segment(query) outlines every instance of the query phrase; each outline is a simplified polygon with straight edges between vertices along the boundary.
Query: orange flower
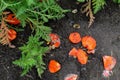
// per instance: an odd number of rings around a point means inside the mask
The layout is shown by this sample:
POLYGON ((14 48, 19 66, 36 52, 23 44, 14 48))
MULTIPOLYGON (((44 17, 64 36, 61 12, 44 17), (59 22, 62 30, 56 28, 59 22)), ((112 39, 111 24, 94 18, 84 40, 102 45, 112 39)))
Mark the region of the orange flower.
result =
POLYGON ((74 33, 70 33, 69 38, 69 40, 73 43, 79 43, 81 41, 81 37, 79 33, 77 32, 72 32, 74 33))
POLYGON ((49 34, 51 40, 51 44, 49 45, 52 45, 54 47, 59 47, 60 45, 60 39, 58 35, 53 33, 49 34))
POLYGON ((107 55, 103 56, 103 62, 105 70, 111 71, 114 67, 116 63, 116 59, 115 58, 111 56, 105 56, 107 55))
POLYGON ((8 37, 10 41, 11 41, 15 39, 17 34, 15 30, 11 29, 9 29, 8 33, 8 37))
POLYGON ((75 59, 77 56, 78 50, 76 48, 72 48, 69 53, 69 56, 73 56, 75 59))
POLYGON ((14 25, 20 24, 20 21, 16 18, 14 14, 9 14, 6 19, 6 23, 7 22, 14 25))
POLYGON ((95 49, 96 45, 96 41, 93 37, 89 36, 84 36, 82 39, 82 43, 83 47, 87 48, 89 52, 90 51, 91 51, 95 49))
POLYGON ((79 62, 82 64, 86 64, 88 60, 88 56, 87 56, 86 52, 81 49, 78 49, 77 57, 79 62))
POLYGON ((52 73, 54 73, 58 72, 61 68, 60 62, 59 64, 56 60, 50 60, 48 67, 49 67, 49 71, 52 73))

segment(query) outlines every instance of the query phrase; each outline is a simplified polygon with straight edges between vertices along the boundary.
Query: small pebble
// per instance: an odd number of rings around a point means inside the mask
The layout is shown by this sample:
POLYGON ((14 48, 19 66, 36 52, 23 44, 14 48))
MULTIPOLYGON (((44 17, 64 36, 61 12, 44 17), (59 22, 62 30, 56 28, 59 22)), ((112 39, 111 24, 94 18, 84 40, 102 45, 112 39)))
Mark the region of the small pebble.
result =
POLYGON ((74 23, 73 28, 75 28, 79 29, 80 28, 80 24, 75 24, 74 23))
POLYGON ((7 66, 8 69, 11 67, 7 66))
POLYGON ((74 12, 74 14, 78 12, 78 10, 77 9, 73 9, 72 12, 73 14, 74 12))

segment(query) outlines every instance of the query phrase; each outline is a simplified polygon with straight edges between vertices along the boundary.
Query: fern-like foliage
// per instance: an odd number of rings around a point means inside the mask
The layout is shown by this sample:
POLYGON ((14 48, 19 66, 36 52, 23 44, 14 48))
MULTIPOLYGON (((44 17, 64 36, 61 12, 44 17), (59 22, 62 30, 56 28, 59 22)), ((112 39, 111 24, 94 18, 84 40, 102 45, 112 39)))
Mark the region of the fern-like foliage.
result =
POLYGON ((30 36, 28 42, 24 46, 20 47, 22 54, 21 58, 13 62, 15 64, 19 66, 23 69, 23 71, 22 75, 24 75, 34 66, 36 67, 39 75, 40 77, 42 73, 43 73, 45 68, 44 67, 43 56, 46 51, 48 51, 48 47, 46 47, 42 45, 44 41, 50 41, 49 34, 51 33, 51 29, 48 27, 44 26, 44 23, 48 22, 51 19, 56 20, 54 19, 59 19, 63 17, 65 12, 69 11, 68 10, 64 10, 57 4, 55 0, 42 0, 42 2, 39 1, 41 0, 0 0, 0 14, 5 11, 8 10, 15 14, 18 19, 19 19, 22 26, 25 27, 27 23, 31 27, 34 33, 34 35, 30 36))
POLYGON ((43 44, 43 42, 38 40, 40 40, 40 38, 41 38, 45 40, 49 40, 49 38, 46 38, 48 34, 49 35, 51 31, 52 30, 48 27, 44 26, 40 26, 40 27, 36 29, 39 30, 34 36, 32 35, 30 36, 28 41, 27 44, 21 47, 20 48, 21 52, 22 50, 22 55, 20 59, 13 62, 15 64, 19 66, 23 69, 23 71, 21 75, 23 76, 24 75, 31 70, 31 69, 34 65, 37 69, 38 74, 41 78, 41 75, 44 71, 45 67, 44 67, 45 65, 43 61, 43 57, 45 54, 49 49, 48 47, 42 46, 43 44), (44 33, 40 32, 43 31, 44 31, 44 33), (39 29, 40 28, 42 29, 39 29))
POLYGON ((94 14, 95 14, 100 10, 103 8, 106 3, 105 0, 92 0, 93 10, 94 14))
POLYGON ((36 29, 36 36, 38 36, 38 37, 43 39, 44 40, 49 42, 50 40, 49 34, 51 33, 52 29, 49 27, 42 25, 40 27, 39 25, 36 29))
MULTIPOLYGON (((27 24, 25 23, 29 21, 29 20, 28 18, 30 18, 32 20, 34 19, 41 22, 48 22, 49 19, 58 19, 64 16, 63 12, 64 13, 68 11, 69 10, 64 10, 57 4, 55 0, 43 0, 41 3, 40 0, 1 0, 0 3, 0 10, 1 8, 0 12, 2 12, 6 9, 7 9, 11 10, 15 15, 16 13, 16 15, 21 22, 22 26, 24 26, 27 24)), ((35 21, 30 21, 31 22, 33 23, 35 21)))

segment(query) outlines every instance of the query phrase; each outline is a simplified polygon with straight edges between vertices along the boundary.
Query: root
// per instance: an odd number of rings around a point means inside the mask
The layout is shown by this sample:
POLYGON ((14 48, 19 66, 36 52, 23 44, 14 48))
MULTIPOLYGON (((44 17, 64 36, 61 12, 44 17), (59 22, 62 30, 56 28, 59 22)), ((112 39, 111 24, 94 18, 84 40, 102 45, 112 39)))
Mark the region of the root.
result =
POLYGON ((86 16, 89 16, 90 20, 89 18, 89 23, 88 28, 93 24, 95 17, 94 18, 93 13, 91 7, 91 0, 87 0, 89 1, 83 5, 81 9, 82 14, 83 13, 86 13, 86 16))

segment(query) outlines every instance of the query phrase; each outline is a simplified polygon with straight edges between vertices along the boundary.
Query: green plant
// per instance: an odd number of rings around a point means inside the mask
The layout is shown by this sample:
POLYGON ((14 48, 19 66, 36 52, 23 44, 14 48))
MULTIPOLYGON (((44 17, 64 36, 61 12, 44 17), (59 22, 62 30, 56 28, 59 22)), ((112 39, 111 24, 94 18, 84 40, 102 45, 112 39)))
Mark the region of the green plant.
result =
POLYGON ((44 67, 45 65, 43 61, 43 58, 42 58, 49 49, 49 47, 43 46, 43 43, 45 42, 41 41, 40 42, 40 38, 42 38, 46 40, 47 40, 47 36, 51 31, 52 30, 48 27, 44 26, 40 26, 41 30, 40 28, 38 32, 37 30, 37 32, 34 36, 32 35, 30 36, 28 41, 27 44, 26 44, 19 48, 22 52, 22 55, 20 59, 13 62, 15 64, 19 66, 23 69, 22 75, 25 75, 34 65, 37 69, 38 75, 41 76, 41 75, 44 71, 45 67, 44 67), (40 32, 42 31, 43 33, 40 32))
MULTIPOLYGON (((106 0, 76 0, 79 2, 86 2, 82 7, 81 9, 82 13, 86 13, 86 16, 90 16, 88 17, 90 18, 88 27, 90 27, 94 21, 95 18, 94 15, 95 14, 103 8, 104 8, 104 7, 106 4, 106 0)), ((113 0, 113 2, 118 3, 120 3, 120 0, 113 0)))
MULTIPOLYGON (((21 24, 23 27, 23 28, 29 24, 29 25, 33 31, 31 31, 35 33, 34 34, 30 36, 28 41, 27 44, 24 45, 19 48, 21 50, 22 54, 21 58, 13 62, 13 64, 20 66, 23 70, 22 76, 23 75, 25 75, 34 65, 37 69, 37 71, 40 77, 42 73, 43 73, 45 68, 44 65, 45 65, 43 61, 43 56, 49 49, 49 47, 43 45, 45 41, 50 41, 49 35, 51 32, 51 28, 43 25, 51 19, 55 20, 58 19, 62 18, 64 15, 64 13, 68 12, 68 10, 64 10, 57 4, 55 0, 42 0, 42 2, 39 1, 41 0, 0 0, 0 19, 4 22, 3 28, 4 26, 5 29, 9 27, 5 26, 4 25, 7 25, 9 24, 5 23, 5 21, 5 17, 1 17, 6 15, 10 13, 11 13, 15 14, 18 19, 19 19, 21 24)), ((10 42, 6 43, 7 44, 11 43, 10 42)), ((4 31, 7 32, 7 31, 8 30, 4 31)))
POLYGON ((43 24, 44 22, 48 22, 49 19, 56 19, 56 18, 58 19, 64 16, 63 12, 64 13, 68 11, 69 10, 64 10, 57 4, 55 0, 44 0, 41 2, 38 0, 19 0, 21 1, 17 0, 1 0, 0 3, 0 10, 1 8, 0 12, 1 14, 4 10, 8 9, 12 11, 21 22, 21 23, 23 27, 25 26, 27 22, 29 22, 33 23, 37 25, 38 23, 36 22, 39 22, 40 25, 40 23, 43 24))

